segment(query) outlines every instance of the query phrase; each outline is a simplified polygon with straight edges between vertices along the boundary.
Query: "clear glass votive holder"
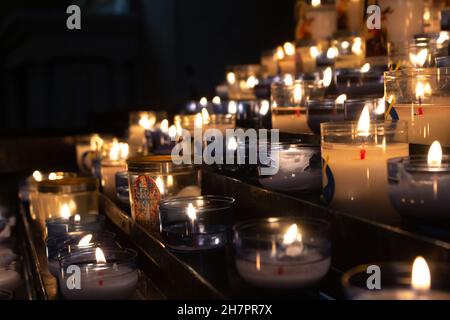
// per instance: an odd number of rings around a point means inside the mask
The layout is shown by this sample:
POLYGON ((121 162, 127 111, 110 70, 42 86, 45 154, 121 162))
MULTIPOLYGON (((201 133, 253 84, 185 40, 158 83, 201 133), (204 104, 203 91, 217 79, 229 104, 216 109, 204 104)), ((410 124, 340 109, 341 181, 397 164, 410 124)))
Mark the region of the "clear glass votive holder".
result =
POLYGON ((387 109, 386 102, 384 98, 366 97, 364 98, 346 99, 343 104, 344 108, 345 121, 358 121, 364 108, 367 107, 369 111, 371 121, 381 121, 385 119, 385 113, 387 109))
POLYGON ((338 94, 345 94, 350 98, 354 98, 370 96, 376 96, 380 97, 383 96, 384 90, 384 73, 386 69, 369 65, 369 70, 363 70, 364 67, 356 69, 336 69, 336 88, 338 94))
POLYGON ((61 217, 53 218, 48 218, 46 222, 47 238, 63 235, 70 232, 86 232, 93 233, 103 231, 105 222, 106 219, 104 215, 96 214, 86 214, 84 215, 78 215, 72 216, 68 218, 61 217))
POLYGON ((389 199, 386 164, 389 159, 409 155, 407 123, 403 121, 392 122, 388 121, 378 122, 370 122, 368 118, 364 125, 349 121, 324 123, 321 124, 323 185, 323 198, 332 208, 356 214, 360 216, 377 220, 381 218, 385 221, 394 217, 395 212, 391 206, 389 199))
POLYGON ((129 249, 125 249, 105 247, 95 247, 66 254, 60 258, 59 288, 62 295, 65 299, 72 300, 118 300, 129 299, 135 294, 138 283, 138 269, 136 263, 136 251, 129 249), (73 279, 74 270, 78 270, 80 276, 78 280, 73 279))
POLYGON ((258 174, 259 172, 258 182, 265 188, 269 190, 281 192, 313 192, 321 189, 322 174, 320 145, 307 144, 295 139, 287 139, 274 143, 269 143, 266 148, 267 158, 271 160, 269 164, 263 164, 259 160, 258 174), (264 170, 270 169, 273 173, 265 174, 264 170))
POLYGON ((267 100, 249 100, 247 101, 241 101, 235 102, 236 106, 236 126, 242 128, 267 129, 271 129, 271 121, 270 102, 267 100))
POLYGON ((115 182, 116 196, 119 201, 123 204, 128 205, 130 204, 129 189, 128 175, 128 171, 120 171, 116 173, 115 178, 115 182))
POLYGON ((409 127, 409 142, 415 144, 430 145, 435 140, 439 140, 442 145, 446 146, 450 146, 450 128, 448 124, 450 121, 450 68, 426 68, 422 69, 409 69, 385 72, 385 96, 388 101, 393 101, 393 108, 398 119, 408 121, 409 127))
POLYGON ((232 198, 223 196, 205 195, 207 196, 189 197, 177 197, 160 202, 159 209, 160 213, 162 238, 167 246, 174 250, 185 251, 194 251, 214 249, 222 247, 226 245, 228 241, 228 234, 230 222, 232 218, 233 207, 235 200, 232 198))
POLYGON ((145 154, 146 150, 146 143, 145 130, 153 129, 157 122, 167 118, 167 113, 159 111, 134 111, 129 113, 128 141, 130 148, 130 154, 133 155, 145 154))
POLYGON ((304 288, 314 287, 327 274, 331 264, 331 247, 329 237, 329 224, 325 221, 317 219, 293 217, 257 219, 239 223, 233 227, 235 255, 235 261, 237 270, 243 279, 253 285, 260 287, 266 287, 278 289, 304 288))
POLYGON ((435 66, 435 58, 439 56, 439 52, 437 43, 435 39, 427 38, 415 38, 417 39, 412 39, 401 45, 393 46, 390 42, 388 45, 388 63, 392 70, 394 67, 404 68, 429 68, 435 66))
POLYGON ((92 233, 79 231, 74 232, 70 232, 66 234, 52 237, 46 239, 46 250, 49 270, 52 275, 57 278, 59 274, 59 259, 68 253, 91 248, 98 246, 105 247, 111 247, 118 246, 115 240, 116 237, 114 233, 105 231, 92 233))
POLYGON ((297 80, 292 83, 293 84, 282 81, 273 83, 271 87, 272 129, 279 129, 281 132, 298 134, 310 134, 312 133, 307 123, 306 111, 307 113, 306 101, 312 99, 319 99, 324 97, 325 91, 322 80, 297 80))
POLYGON ((430 270, 431 282, 431 286, 429 290, 417 290, 412 287, 412 264, 407 262, 391 262, 389 263, 374 263, 374 265, 380 268, 381 275, 380 284, 381 289, 374 289, 370 290, 367 285, 368 279, 372 274, 367 272, 370 265, 361 265, 347 271, 342 277, 341 281, 346 295, 348 299, 357 300, 450 300, 450 270, 447 264, 432 263, 428 264, 430 270))
POLYGON ((261 82, 263 73, 263 69, 261 65, 253 64, 247 65, 237 65, 229 67, 227 71, 226 77, 229 87, 229 91, 228 95, 230 100, 255 100, 254 88, 257 84, 261 82))
POLYGON ((169 156, 148 156, 132 157, 127 160, 127 166, 129 178, 129 190, 132 218, 140 223, 147 226, 150 230, 160 232, 160 225, 158 207, 159 201, 167 198, 183 196, 199 196, 201 193, 201 175, 200 166, 195 165, 183 164, 178 165, 172 162, 172 158, 169 156))
POLYGON ((441 164, 437 165, 428 165, 426 156, 415 155, 408 157, 389 159, 388 165, 389 193, 392 205, 402 217, 429 220, 446 220, 450 219, 450 199, 448 196, 448 191, 450 187, 450 156, 444 154, 441 164))
POLYGON ((338 102, 334 99, 318 99, 316 100, 309 100, 306 102, 307 114, 307 122, 308 126, 314 134, 320 134, 320 124, 326 122, 345 121, 344 104, 338 102))

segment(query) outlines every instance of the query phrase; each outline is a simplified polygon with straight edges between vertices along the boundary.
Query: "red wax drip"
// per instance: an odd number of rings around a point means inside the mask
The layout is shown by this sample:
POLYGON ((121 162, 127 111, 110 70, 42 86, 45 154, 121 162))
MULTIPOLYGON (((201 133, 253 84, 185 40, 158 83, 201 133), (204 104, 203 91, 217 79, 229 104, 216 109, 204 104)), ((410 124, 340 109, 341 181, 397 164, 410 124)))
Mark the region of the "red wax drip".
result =
POLYGON ((366 155, 366 151, 367 150, 363 149, 361 150, 360 151, 360 160, 365 160, 366 155))
POLYGON ((300 117, 301 113, 300 114, 300 110, 296 109, 298 110, 295 111, 296 117, 300 117))
POLYGON ((284 274, 284 270, 282 266, 279 266, 277 272, 278 275, 283 275, 284 274))
POLYGON ((423 109, 424 108, 420 107, 418 109, 418 115, 423 115, 424 113, 423 109))

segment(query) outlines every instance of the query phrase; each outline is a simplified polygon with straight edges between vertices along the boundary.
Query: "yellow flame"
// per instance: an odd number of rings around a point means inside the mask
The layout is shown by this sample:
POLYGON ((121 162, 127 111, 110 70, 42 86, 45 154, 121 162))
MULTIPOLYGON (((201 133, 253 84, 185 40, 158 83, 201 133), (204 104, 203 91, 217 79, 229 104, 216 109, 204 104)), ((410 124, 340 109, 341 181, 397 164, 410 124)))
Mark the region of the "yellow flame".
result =
POLYGON ((347 99, 347 98, 346 94, 342 94, 340 95, 335 99, 335 103, 339 104, 343 104, 347 99))
POLYGON ((300 82, 296 82, 298 83, 295 83, 293 93, 294 102, 296 103, 300 103, 302 101, 303 95, 302 84, 300 82))
POLYGON ((167 178, 167 185, 169 188, 172 187, 174 182, 173 177, 172 175, 168 175, 167 178))
POLYGON ((177 135, 177 127, 175 125, 171 125, 168 130, 168 134, 171 140, 175 140, 177 135))
POLYGON ((169 129, 169 123, 167 119, 165 119, 161 121, 160 128, 163 133, 168 133, 169 129))
POLYGON ((40 171, 36 170, 37 171, 34 171, 32 175, 35 181, 39 182, 42 181, 43 177, 40 171))
POLYGON ((201 128, 203 124, 203 120, 202 115, 201 113, 197 113, 195 117, 195 121, 194 126, 197 128, 201 128))
POLYGON ((201 115, 202 113, 202 119, 204 124, 208 124, 210 120, 210 117, 208 112, 206 108, 202 108, 201 115))
POLYGON ((202 97, 199 102, 201 106, 206 106, 208 102, 208 101, 206 97, 202 97))
POLYGON ((232 114, 236 114, 237 110, 237 103, 234 101, 230 101, 228 104, 228 113, 232 114))
POLYGON ((320 53, 317 47, 316 46, 312 46, 310 49, 310 53, 311 57, 315 59, 320 53))
POLYGON ((371 67, 370 63, 366 63, 361 67, 360 71, 361 73, 365 73, 369 72, 371 67))
POLYGON ((297 224, 292 224, 284 235, 283 238, 283 244, 288 245, 289 245, 295 242, 295 241, 300 242, 302 241, 302 237, 298 229, 298 228, 297 224))
POLYGON ((276 56, 278 60, 282 60, 284 57, 284 51, 282 47, 280 46, 278 46, 276 50, 276 56))
POLYGON ((311 4, 313 7, 317 7, 320 6, 321 2, 321 0, 312 0, 311 3, 311 4))
POLYGON ((255 76, 251 75, 252 76, 249 76, 246 82, 246 86, 249 88, 254 88, 259 82, 257 78, 255 76))
POLYGON ((192 221, 196 220, 197 216, 196 214, 196 210, 192 203, 189 203, 187 208, 186 209, 186 213, 190 220, 192 221))
POLYGON ((152 128, 155 125, 156 121, 155 117, 148 117, 150 116, 146 113, 144 114, 142 114, 139 121, 139 125, 145 129, 148 130, 152 128))
POLYGON ((221 102, 221 100, 219 96, 215 96, 214 98, 213 96, 212 102, 215 104, 220 104, 221 102))
POLYGON ((333 59, 337 57, 339 53, 337 48, 333 47, 330 47, 327 51, 327 58, 329 59, 333 59))
POLYGON ((234 72, 228 72, 226 76, 227 80, 227 82, 231 85, 235 84, 236 80, 236 76, 235 76, 234 72))
POLYGON ((283 78, 283 81, 285 85, 290 86, 293 84, 294 80, 293 76, 290 74, 285 74, 283 78))
POLYGON ((98 134, 93 134, 90 139, 90 143, 91 151, 98 151, 102 146, 104 142, 98 134))
POLYGON ((88 246, 90 244, 93 237, 93 235, 92 234, 88 234, 85 236, 79 241, 78 246, 80 247, 84 246, 88 246))
POLYGON ((285 54, 289 56, 293 56, 295 53, 295 46, 290 42, 285 42, 283 46, 285 54))
POLYGON ((104 254, 104 253, 101 248, 97 247, 96 250, 96 254, 95 252, 96 258, 96 262, 100 264, 101 263, 105 264, 106 262, 106 258, 104 254))
POLYGON ((262 100, 261 103, 259 111, 260 115, 264 116, 268 113, 270 108, 270 104, 268 100, 262 100))
POLYGON ((419 81, 416 86, 416 97, 417 99, 421 98, 422 99, 424 98, 425 88, 422 82, 419 81))
POLYGON ((331 82, 332 82, 333 72, 331 67, 327 67, 324 72, 323 77, 323 85, 326 87, 330 86, 331 82))
POLYGON ((127 158, 129 151, 129 147, 127 143, 118 142, 117 139, 114 139, 111 146, 109 153, 109 159, 115 161, 121 160, 125 160, 127 158))
POLYGON ((81 218, 79 214, 76 214, 74 217, 74 221, 76 222, 80 222, 81 218))
POLYGON ((412 64, 417 67, 423 67, 427 59, 428 55, 428 49, 424 48, 419 51, 419 53, 415 54, 414 53, 410 53, 410 60, 412 64))
POLYGON ((359 136, 367 136, 369 135, 370 123, 370 119, 369 106, 367 105, 366 104, 360 116, 357 126, 357 131, 359 136))
POLYGON ((70 208, 68 204, 63 204, 60 209, 60 217, 67 219, 71 216, 71 212, 70 208))
POLYGON ((411 282, 412 288, 416 290, 427 291, 431 288, 431 278, 430 271, 428 265, 426 261, 423 257, 419 256, 414 261, 412 269, 412 280, 411 282))
POLYGON ((442 149, 441 145, 438 141, 434 141, 430 147, 428 153, 427 162, 429 166, 440 166, 442 161, 442 149))
POLYGON ((352 45, 352 49, 351 49, 353 54, 358 55, 362 55, 363 51, 362 50, 362 43, 360 38, 356 38, 353 44, 352 45), (359 39, 359 41, 356 40, 359 39))

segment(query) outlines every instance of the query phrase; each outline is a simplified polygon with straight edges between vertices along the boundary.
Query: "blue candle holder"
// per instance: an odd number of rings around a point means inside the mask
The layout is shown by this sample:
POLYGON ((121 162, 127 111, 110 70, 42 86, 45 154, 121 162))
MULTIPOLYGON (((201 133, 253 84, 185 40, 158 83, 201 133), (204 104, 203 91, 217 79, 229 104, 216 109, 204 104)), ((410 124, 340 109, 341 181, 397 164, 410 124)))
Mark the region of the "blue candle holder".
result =
POLYGON ((54 237, 60 235, 70 232, 78 231, 95 233, 93 232, 99 232, 103 230, 105 221, 105 216, 97 214, 88 214, 86 215, 76 215, 69 218, 62 218, 62 217, 46 219, 47 235, 48 238, 54 237))
POLYGON ((129 191, 128 175, 128 171, 121 171, 116 173, 115 177, 116 191, 116 195, 119 201, 123 204, 128 205, 130 204, 129 191))
POLYGON ((219 248, 225 245, 228 237, 227 232, 232 213, 232 209, 235 201, 233 198, 221 196, 200 196, 198 197, 176 197, 160 202, 159 206, 162 236, 164 241, 171 249, 183 251, 188 251, 203 250, 219 248))
POLYGON ((307 110, 307 122, 309 127, 314 134, 320 134, 320 124, 326 122, 345 121, 344 110, 344 103, 338 103, 333 99, 321 99, 319 100, 309 100, 306 102, 307 110))

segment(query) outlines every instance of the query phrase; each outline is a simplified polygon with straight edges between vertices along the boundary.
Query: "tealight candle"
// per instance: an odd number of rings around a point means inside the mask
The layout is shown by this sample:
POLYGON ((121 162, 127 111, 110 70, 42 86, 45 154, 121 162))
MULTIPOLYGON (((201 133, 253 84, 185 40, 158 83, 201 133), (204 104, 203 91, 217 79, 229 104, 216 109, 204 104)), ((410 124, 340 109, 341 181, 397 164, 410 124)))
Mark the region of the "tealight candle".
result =
POLYGON ((232 208, 235 200, 233 198, 221 196, 200 196, 198 197, 177 197, 167 200, 161 201, 159 207, 161 223, 161 231, 164 242, 172 249, 183 251, 203 250, 219 248, 227 244, 227 230, 232 213, 232 208))
POLYGON ((342 280, 343 285, 347 294, 348 298, 360 300, 450 300, 449 282, 450 272, 447 265, 433 264, 429 266, 423 257, 417 257, 414 261, 413 266, 409 263, 394 263, 376 264, 380 269, 381 273, 380 284, 381 288, 370 290, 367 286, 368 277, 372 275, 367 272, 369 265, 365 265, 359 266, 350 270, 343 275, 342 280))
POLYGON ((375 219, 381 218, 390 219, 393 211, 389 201, 386 164, 388 159, 409 155, 409 146, 407 142, 407 122, 370 122, 369 108, 365 107, 358 122, 342 122, 322 123, 321 128, 323 168, 323 198, 334 208, 369 216, 375 219))
POLYGON ((100 175, 101 179, 101 184, 104 194, 112 199, 116 199, 115 182, 115 176, 118 171, 125 170, 126 166, 126 159, 128 155, 129 151, 129 147, 127 143, 122 143, 115 140, 105 150, 106 154, 101 161, 100 175))
POLYGON ((145 131, 153 128, 157 121, 157 117, 155 113, 150 111, 142 111, 138 112, 134 112, 130 113, 129 118, 128 142, 131 150, 133 154, 135 153, 139 154, 144 152, 146 142, 145 135, 145 131))
POLYGON ((130 249, 103 248, 97 247, 92 249, 80 250, 63 256, 60 261, 59 288, 64 298, 71 300, 121 300, 130 298, 136 292, 138 281, 138 272, 135 261, 136 257, 136 252, 130 249), (80 273, 79 283, 72 279, 74 266, 78 266, 80 273))
POLYGON ((318 283, 327 273, 330 267, 331 261, 330 255, 331 251, 327 233, 329 226, 325 221, 314 219, 287 217, 285 218, 271 218, 244 222, 237 224, 234 228, 234 244, 236 253, 235 260, 237 270, 244 280, 256 286, 282 289, 311 287, 318 283))
POLYGON ((371 96, 375 96, 379 97, 383 96, 384 90, 384 68, 372 66, 368 63, 367 63, 358 68, 346 69, 340 68, 336 70, 336 86, 338 94, 345 94, 350 98, 354 98, 371 96))
POLYGON ((93 134, 88 137, 79 138, 76 144, 76 150, 77 162, 79 170, 84 174, 90 174, 92 167, 92 160, 93 154, 100 152, 102 146, 104 142, 104 139, 100 137, 101 136, 97 134, 93 134))
POLYGON ((418 155, 388 160, 389 192, 391 201, 395 209, 404 217, 409 217, 425 219, 446 219, 450 218, 450 199, 447 193, 450 187, 450 155, 442 155, 442 150, 438 141, 435 141, 430 148, 427 157, 418 155))
POLYGON ((147 145, 149 154, 170 154, 170 153, 175 145, 176 144, 177 130, 175 125, 169 127, 169 123, 167 119, 165 119, 160 123, 155 128, 145 131, 147 141, 147 145))

